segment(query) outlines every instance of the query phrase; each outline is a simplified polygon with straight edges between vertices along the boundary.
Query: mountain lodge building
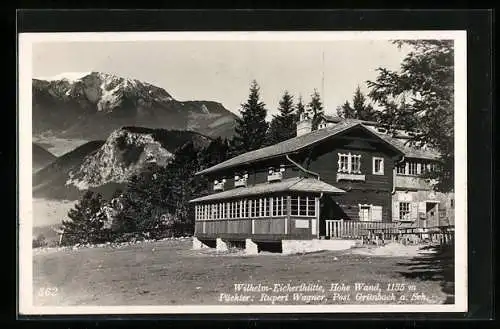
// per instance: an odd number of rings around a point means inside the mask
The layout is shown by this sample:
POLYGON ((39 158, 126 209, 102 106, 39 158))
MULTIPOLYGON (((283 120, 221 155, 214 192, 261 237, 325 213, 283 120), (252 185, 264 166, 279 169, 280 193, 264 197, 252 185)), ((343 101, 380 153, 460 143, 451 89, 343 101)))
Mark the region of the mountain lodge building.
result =
POLYGON ((390 135, 373 122, 325 116, 320 121, 317 130, 312 131, 312 121, 308 114, 303 114, 297 125, 297 136, 279 143, 239 155, 197 173, 210 179, 213 183, 213 193, 191 200, 195 210, 195 229, 193 247, 217 246, 217 248, 227 248, 228 244, 244 244, 247 252, 254 253, 259 251, 263 245, 278 244, 284 249, 294 243, 305 244, 327 239, 342 244, 342 239, 349 238, 338 233, 338 223, 373 223, 380 226, 401 223, 421 227, 431 227, 453 223, 453 194, 433 192, 430 181, 419 176, 427 170, 433 170, 438 163, 438 154, 430 149, 410 147, 404 143, 410 137, 402 131, 401 136, 390 135))

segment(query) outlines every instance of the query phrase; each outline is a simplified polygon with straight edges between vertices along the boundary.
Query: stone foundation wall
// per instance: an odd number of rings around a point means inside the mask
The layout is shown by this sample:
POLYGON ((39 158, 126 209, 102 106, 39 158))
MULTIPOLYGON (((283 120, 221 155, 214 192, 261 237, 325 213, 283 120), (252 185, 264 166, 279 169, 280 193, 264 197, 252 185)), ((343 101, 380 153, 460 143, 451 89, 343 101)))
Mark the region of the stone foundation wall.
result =
POLYGON ((290 254, 310 252, 329 250, 333 251, 338 250, 346 250, 351 248, 355 246, 359 241, 355 240, 320 240, 315 239, 311 240, 282 240, 282 250, 283 254, 290 254))

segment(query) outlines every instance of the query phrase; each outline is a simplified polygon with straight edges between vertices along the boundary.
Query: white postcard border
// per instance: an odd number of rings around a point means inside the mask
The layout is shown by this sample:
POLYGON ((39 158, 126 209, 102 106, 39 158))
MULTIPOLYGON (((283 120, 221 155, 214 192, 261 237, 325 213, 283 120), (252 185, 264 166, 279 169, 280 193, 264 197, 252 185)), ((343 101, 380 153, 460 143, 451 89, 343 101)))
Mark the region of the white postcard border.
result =
POLYGON ((19 179, 19 297, 19 313, 24 315, 45 314, 61 315, 78 314, 181 314, 262 313, 317 313, 416 312, 428 313, 441 312, 467 312, 467 142, 467 91, 466 68, 466 31, 335 31, 289 32, 261 31, 263 32, 134 32, 78 33, 19 33, 18 73, 19 93, 18 105, 19 179), (32 248, 31 244, 32 232, 32 150, 31 84, 32 78, 32 44, 40 42, 68 42, 171 41, 204 40, 208 41, 227 40, 252 41, 324 41, 357 40, 393 40, 396 39, 453 39, 455 56, 455 189, 455 239, 459 242, 455 244, 455 304, 445 305, 283 305, 253 305, 249 306, 235 305, 189 305, 167 306, 108 306, 38 307, 33 305, 32 248))

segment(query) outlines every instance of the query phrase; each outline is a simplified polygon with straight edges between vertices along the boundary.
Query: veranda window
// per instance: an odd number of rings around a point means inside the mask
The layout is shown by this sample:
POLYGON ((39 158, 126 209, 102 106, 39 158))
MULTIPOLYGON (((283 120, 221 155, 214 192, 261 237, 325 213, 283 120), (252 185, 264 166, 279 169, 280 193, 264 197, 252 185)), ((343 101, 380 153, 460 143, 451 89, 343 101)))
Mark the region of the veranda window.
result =
POLYGON ((409 170, 408 174, 411 175, 418 175, 418 163, 416 162, 409 162, 409 170))
POLYGON ((307 196, 291 196, 291 216, 299 216, 316 217, 316 202, 315 197, 307 196))
POLYGON ((273 200, 273 212, 272 216, 283 216, 284 214, 284 197, 274 197, 273 200))

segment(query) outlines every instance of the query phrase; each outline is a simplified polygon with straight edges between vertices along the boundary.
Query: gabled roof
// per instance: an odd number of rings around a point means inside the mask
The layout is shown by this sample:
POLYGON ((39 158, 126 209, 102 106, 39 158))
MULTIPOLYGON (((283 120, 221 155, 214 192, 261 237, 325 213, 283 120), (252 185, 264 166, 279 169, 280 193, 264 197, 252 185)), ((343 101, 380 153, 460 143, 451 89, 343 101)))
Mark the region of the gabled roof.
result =
POLYGON ((386 133, 383 133, 376 130, 376 127, 369 127, 370 131, 371 130, 381 138, 392 144, 404 153, 405 157, 410 158, 414 158, 430 160, 437 160, 440 158, 440 154, 436 150, 429 148, 419 148, 413 147, 405 142, 409 139, 394 137, 386 133))
POLYGON ((236 188, 221 192, 197 198, 189 201, 190 202, 199 202, 215 200, 227 199, 272 193, 283 192, 294 192, 317 193, 340 194, 345 192, 345 191, 317 179, 300 177, 294 177, 278 182, 257 184, 253 186, 236 188))
MULTIPOLYGON (((310 146, 337 135, 350 129, 356 127, 360 127, 364 129, 375 136, 377 135, 359 122, 342 121, 336 125, 313 131, 309 133, 292 138, 276 144, 252 151, 241 154, 216 165, 203 170, 196 173, 196 175, 204 174, 234 167, 243 164, 285 155, 304 149, 310 146)), ((384 139, 380 139, 398 153, 402 153, 399 149, 384 139)))
POLYGON ((322 114, 322 118, 326 121, 329 122, 338 123, 342 121, 343 120, 342 118, 338 116, 322 114))

